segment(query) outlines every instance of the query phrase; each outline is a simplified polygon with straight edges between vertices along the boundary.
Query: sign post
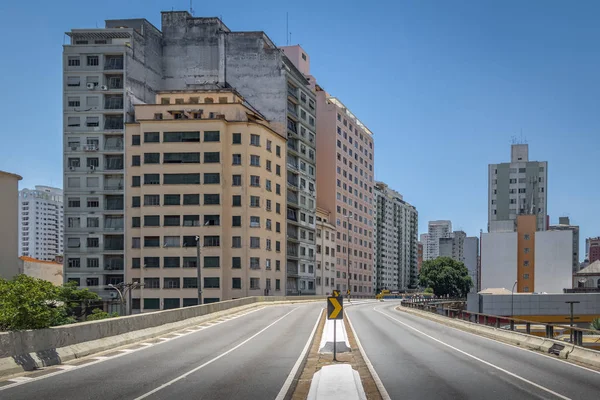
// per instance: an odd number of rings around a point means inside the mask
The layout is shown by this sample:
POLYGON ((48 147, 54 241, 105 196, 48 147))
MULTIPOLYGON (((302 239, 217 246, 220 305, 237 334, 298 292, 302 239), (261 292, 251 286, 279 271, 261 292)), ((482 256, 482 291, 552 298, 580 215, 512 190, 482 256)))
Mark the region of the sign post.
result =
POLYGON ((336 330, 337 320, 343 320, 343 297, 332 297, 327 297, 327 320, 334 320, 334 327, 333 350, 333 360, 337 362, 336 355, 336 330))

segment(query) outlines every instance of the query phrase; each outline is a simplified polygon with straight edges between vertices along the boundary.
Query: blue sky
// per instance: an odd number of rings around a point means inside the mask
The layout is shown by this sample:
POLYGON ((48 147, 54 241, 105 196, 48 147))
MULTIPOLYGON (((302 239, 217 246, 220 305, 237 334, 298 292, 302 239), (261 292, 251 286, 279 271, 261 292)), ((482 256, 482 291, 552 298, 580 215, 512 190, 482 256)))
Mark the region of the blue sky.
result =
MULTIPOLYGON (((553 223, 563 214, 581 226, 582 238, 600 235, 599 182, 600 114, 598 110, 600 87, 600 26, 597 22, 599 1, 568 1, 415 0, 355 2, 341 1, 258 1, 196 2, 195 16, 220 16, 232 30, 264 30, 277 45, 286 45, 286 11, 293 44, 300 43, 311 57, 312 73, 330 93, 340 98, 375 134, 375 178, 386 182, 418 208, 420 232, 425 232, 428 219, 451 219, 454 227, 474 236, 487 225, 487 164, 509 161, 511 137, 522 137, 529 142, 531 159, 549 161, 549 212, 553 223)), ((0 82, 5 95, 0 97, 4 117, 1 125, 0 169, 24 175, 21 187, 32 187, 37 184, 62 186, 61 53, 66 31, 72 28, 102 27, 104 19, 145 17, 160 28, 160 10, 189 9, 188 0, 73 1, 53 2, 34 0, 26 2, 0 1, 0 25, 5 31, 0 67, 0 82)))

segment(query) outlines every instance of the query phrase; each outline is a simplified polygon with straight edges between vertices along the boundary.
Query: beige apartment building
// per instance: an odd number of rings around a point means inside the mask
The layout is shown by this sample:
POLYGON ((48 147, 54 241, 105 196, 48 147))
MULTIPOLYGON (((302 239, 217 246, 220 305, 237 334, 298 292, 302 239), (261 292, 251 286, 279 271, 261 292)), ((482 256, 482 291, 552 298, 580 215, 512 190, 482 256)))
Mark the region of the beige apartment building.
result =
POLYGON ((198 304, 197 255, 196 241, 198 236, 201 249, 201 281, 204 303, 257 295, 285 295, 286 225, 285 139, 269 127, 269 123, 233 89, 159 92, 155 104, 135 105, 136 123, 126 125, 126 221, 127 281, 140 281, 144 287, 133 291, 133 312, 173 308, 198 304))
POLYGON ((330 220, 330 212, 321 208, 317 208, 316 219, 317 236, 316 240, 317 254, 316 285, 316 295, 330 295, 335 287, 336 260, 335 253, 336 252, 335 245, 336 229, 330 220))
POLYGON ((317 186, 317 206, 331 211, 331 220, 336 226, 336 288, 346 293, 350 288, 351 296, 373 296, 373 217, 374 211, 373 176, 374 150, 373 133, 338 99, 330 95, 317 84, 316 88, 317 106, 317 163, 318 167, 317 186))
MULTIPOLYGON (((18 182, 23 179, 19 175, 3 171, 0 171, 0 219, 2 223, 0 227, 0 278, 11 279, 19 273, 18 266, 18 204, 19 199, 18 194, 18 182)), ((27 216, 27 220, 32 219, 36 216, 27 216)))

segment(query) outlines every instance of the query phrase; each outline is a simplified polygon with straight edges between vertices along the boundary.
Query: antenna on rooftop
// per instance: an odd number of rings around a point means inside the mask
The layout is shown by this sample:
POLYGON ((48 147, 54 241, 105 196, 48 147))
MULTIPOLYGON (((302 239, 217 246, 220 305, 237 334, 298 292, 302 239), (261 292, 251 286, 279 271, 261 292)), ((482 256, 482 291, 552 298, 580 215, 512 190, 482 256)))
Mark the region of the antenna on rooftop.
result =
POLYGON ((194 16, 193 4, 193 0, 190 0, 190 6, 189 10, 191 15, 194 16))
POLYGON ((286 12, 286 45, 289 45, 289 14, 290 13, 286 12))

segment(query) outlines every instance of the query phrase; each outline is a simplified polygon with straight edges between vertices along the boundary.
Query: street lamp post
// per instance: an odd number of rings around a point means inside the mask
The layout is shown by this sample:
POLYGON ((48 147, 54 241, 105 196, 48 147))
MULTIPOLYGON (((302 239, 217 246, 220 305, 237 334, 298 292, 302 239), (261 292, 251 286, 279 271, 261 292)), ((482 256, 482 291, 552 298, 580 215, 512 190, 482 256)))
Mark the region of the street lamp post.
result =
POLYGON ((118 285, 109 284, 108 287, 114 289, 118 292, 120 299, 121 316, 122 315, 126 315, 125 312, 126 312, 125 307, 124 308, 125 302, 124 297, 122 291, 117 287, 118 285))
POLYGON ((197 262, 197 276, 198 298, 198 304, 202 306, 202 292, 201 271, 201 264, 200 262, 201 258, 200 237, 201 236, 196 236, 195 239, 196 239, 197 255, 196 254, 197 262))
POLYGON ((518 281, 515 281, 512 288, 511 293, 511 319, 514 315, 514 291, 516 284, 517 286, 518 281))

